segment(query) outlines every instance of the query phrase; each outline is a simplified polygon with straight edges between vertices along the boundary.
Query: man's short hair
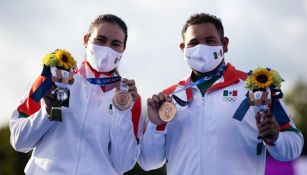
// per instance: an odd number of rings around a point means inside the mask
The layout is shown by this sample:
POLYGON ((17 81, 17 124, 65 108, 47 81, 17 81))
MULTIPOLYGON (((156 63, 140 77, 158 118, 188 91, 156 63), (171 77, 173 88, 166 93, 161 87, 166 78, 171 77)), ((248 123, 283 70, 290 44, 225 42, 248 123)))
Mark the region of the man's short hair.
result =
POLYGON ((126 48, 126 44, 128 36, 128 29, 126 23, 120 18, 115 15, 111 14, 105 14, 103 15, 99 15, 91 24, 88 31, 88 35, 90 38, 90 36, 94 30, 95 26, 96 27, 100 24, 104 22, 112 23, 113 24, 117 24, 123 31, 125 35, 124 44, 124 48, 126 48))
POLYGON ((199 13, 191 15, 189 19, 188 19, 183 27, 182 32, 182 37, 184 41, 184 35, 186 32, 188 27, 192 25, 206 23, 211 23, 215 26, 217 30, 221 40, 224 38, 224 29, 220 18, 217 18, 216 16, 205 13, 199 13))

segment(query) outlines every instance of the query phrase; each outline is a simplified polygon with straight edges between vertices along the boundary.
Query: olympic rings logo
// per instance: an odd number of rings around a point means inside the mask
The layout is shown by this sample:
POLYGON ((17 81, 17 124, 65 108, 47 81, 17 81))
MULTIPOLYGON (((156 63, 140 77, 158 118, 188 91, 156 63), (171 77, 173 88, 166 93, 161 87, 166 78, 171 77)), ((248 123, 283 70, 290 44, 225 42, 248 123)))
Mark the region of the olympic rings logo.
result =
POLYGON ((223 100, 227 102, 232 102, 236 101, 236 97, 224 97, 223 100))

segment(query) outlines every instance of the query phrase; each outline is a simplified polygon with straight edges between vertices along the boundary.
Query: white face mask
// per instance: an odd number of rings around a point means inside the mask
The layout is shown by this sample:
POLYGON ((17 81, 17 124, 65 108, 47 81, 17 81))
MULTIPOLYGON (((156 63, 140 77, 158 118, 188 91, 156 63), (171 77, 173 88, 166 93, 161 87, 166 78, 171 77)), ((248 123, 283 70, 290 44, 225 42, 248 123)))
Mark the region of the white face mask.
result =
POLYGON ((122 56, 122 53, 117 52, 112 49, 111 48, 97 45, 94 44, 89 41, 87 45, 86 52, 86 57, 87 61, 96 71, 101 72, 109 72, 116 68, 118 66, 122 56))
POLYGON ((210 46, 202 44, 197 44, 199 45, 189 48, 185 48, 184 51, 184 57, 190 67, 195 70, 199 72, 204 73, 209 72, 213 70, 222 62, 224 58, 223 47, 221 46, 210 46))

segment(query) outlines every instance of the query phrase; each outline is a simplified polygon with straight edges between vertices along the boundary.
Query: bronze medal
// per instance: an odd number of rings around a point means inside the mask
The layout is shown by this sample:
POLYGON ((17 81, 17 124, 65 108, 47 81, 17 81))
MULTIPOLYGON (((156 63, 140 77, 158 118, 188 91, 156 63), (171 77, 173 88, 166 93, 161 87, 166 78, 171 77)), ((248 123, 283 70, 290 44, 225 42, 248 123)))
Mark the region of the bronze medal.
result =
POLYGON ((116 108, 120 110, 124 110, 129 108, 132 104, 133 99, 131 95, 128 91, 118 90, 115 94, 112 100, 113 103, 116 108))
POLYGON ((171 102, 166 101, 160 106, 159 111, 159 116, 161 120, 165 122, 169 122, 169 121, 173 120, 176 114, 176 108, 175 104, 171 102))

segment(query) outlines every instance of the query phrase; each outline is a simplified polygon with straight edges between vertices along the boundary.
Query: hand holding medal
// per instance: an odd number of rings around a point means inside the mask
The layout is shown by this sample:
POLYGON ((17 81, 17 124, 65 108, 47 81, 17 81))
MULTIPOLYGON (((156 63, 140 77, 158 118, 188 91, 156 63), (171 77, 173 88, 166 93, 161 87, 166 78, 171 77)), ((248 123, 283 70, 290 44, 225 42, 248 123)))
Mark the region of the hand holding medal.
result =
POLYGON ((117 90, 115 94, 112 99, 112 101, 115 107, 120 110, 125 110, 129 108, 131 106, 132 102, 132 97, 130 93, 126 90, 117 90))
POLYGON ((170 121, 175 117, 176 113, 176 105, 171 102, 171 98, 168 96, 162 93, 157 94, 159 95, 153 95, 151 99, 150 97, 147 101, 148 110, 148 114, 149 120, 153 123, 157 125, 165 124, 165 123, 170 121))
POLYGON ((176 112, 177 112, 175 104, 171 102, 167 101, 166 101, 160 106, 159 111, 159 115, 161 120, 165 122, 169 122, 174 119, 175 115, 176 117, 176 112))
POLYGON ((175 117, 177 112, 176 105, 177 104, 180 106, 184 106, 188 105, 189 101, 185 101, 176 95, 177 94, 197 85, 211 80, 214 78, 221 76, 224 72, 227 66, 223 65, 218 69, 218 70, 210 75, 203 77, 198 80, 194 82, 190 82, 190 84, 179 89, 175 91, 168 96, 162 93, 160 93, 157 95, 153 95, 152 98, 148 99, 147 103, 148 105, 148 114, 150 121, 157 125, 165 124, 166 123, 172 121, 175 117))
POLYGON ((120 87, 118 87, 118 88, 113 98, 112 97, 112 102, 117 109, 121 110, 125 110, 131 107, 133 101, 135 101, 138 97, 139 95, 136 88, 134 80, 123 79, 122 80, 120 76, 111 76, 113 77, 95 78, 89 78, 87 79, 90 84, 98 85, 100 86, 104 86, 112 84, 113 84, 115 88, 116 85, 114 84, 117 83, 120 81, 120 87))
POLYGON ((121 82, 119 90, 117 90, 112 100, 113 103, 116 108, 120 110, 125 110, 131 107, 133 101, 135 101, 138 97, 139 95, 136 88, 134 80, 123 79, 121 82))

